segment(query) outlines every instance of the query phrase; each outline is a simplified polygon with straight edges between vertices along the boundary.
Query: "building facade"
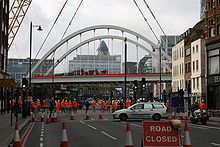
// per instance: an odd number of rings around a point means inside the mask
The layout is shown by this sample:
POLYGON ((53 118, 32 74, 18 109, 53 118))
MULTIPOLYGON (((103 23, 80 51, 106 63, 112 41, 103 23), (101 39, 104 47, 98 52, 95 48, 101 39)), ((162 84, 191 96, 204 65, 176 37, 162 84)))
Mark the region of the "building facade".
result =
MULTIPOLYGON (((127 73, 137 73, 137 68, 136 65, 137 67, 137 62, 127 62, 127 73)), ((125 73, 125 64, 123 61, 122 66, 122 73, 125 73)))
MULTIPOLYGON (((29 58, 23 59, 13 58, 9 58, 8 61, 8 72, 11 76, 12 79, 16 79, 16 80, 18 83, 21 82, 21 79, 28 75, 29 69, 29 58)), ((50 60, 45 60, 37 69, 33 75, 34 76, 40 76, 45 74, 53 64, 53 60, 52 59, 50 60)), ((32 68, 37 62, 41 59, 32 59, 32 68)))
POLYGON ((206 17, 205 19, 206 23, 206 39, 207 59, 207 87, 208 101, 207 101, 209 110, 210 109, 220 109, 220 0, 206 0, 206 9, 205 13, 206 17))
POLYGON ((0 3, 0 29, 1 27, 0 36, 0 78, 2 78, 6 77, 7 67, 8 48, 8 28, 9 12, 9 0, 1 0, 0 3))
POLYGON ((71 60, 69 62, 69 72, 75 74, 117 74, 121 73, 121 55, 110 55, 108 48, 105 42, 103 41, 101 41, 100 45, 97 50, 98 50, 98 55, 78 55, 71 60))
POLYGON ((207 94, 205 85, 206 83, 205 71, 206 71, 206 63, 205 36, 205 21, 203 20, 198 23, 191 29, 191 28, 181 35, 181 39, 173 48, 173 58, 172 87, 172 92, 176 92, 181 89, 186 90, 190 92, 191 102, 191 104, 195 102, 196 101, 200 102, 202 100, 206 100, 207 94))

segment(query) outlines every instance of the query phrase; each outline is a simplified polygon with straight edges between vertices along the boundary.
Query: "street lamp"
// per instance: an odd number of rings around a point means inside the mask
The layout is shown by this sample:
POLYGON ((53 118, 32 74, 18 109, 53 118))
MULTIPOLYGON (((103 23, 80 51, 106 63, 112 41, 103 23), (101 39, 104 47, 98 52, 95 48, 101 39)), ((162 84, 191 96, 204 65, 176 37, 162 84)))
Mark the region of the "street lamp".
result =
MULTIPOLYGON (((159 98, 161 98, 162 89, 161 84, 161 71, 162 73, 161 68, 162 60, 161 62, 162 58, 161 60, 162 56, 161 53, 162 47, 160 44, 159 51, 159 69, 160 67, 159 72, 159 84, 160 82, 159 86, 160 84, 160 89, 158 90, 160 90, 159 94, 159 98)), ((155 49, 152 50, 155 51, 155 49)))
POLYGON ((31 64, 32 57, 31 59, 32 55, 32 29, 33 27, 37 27, 38 29, 36 30, 40 31, 44 30, 41 28, 41 25, 33 25, 31 21, 30 23, 30 52, 29 67, 29 96, 31 96, 31 66, 32 62, 31 64))

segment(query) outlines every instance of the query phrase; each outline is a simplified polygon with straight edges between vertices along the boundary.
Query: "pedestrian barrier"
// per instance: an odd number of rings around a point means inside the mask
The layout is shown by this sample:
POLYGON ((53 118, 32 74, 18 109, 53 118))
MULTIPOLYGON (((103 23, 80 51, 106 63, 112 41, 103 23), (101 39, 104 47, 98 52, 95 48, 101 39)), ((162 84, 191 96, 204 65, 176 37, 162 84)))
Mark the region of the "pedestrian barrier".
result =
POLYGON ((18 123, 16 123, 15 126, 15 133, 14 140, 13 147, 21 147, 20 140, 19 131, 18 127, 18 123))
POLYGON ((73 111, 71 113, 70 120, 74 120, 74 116, 73 111))
POLYGON ((86 114, 86 118, 84 119, 89 120, 90 119, 90 115, 88 114, 86 114))
POLYGON ((184 129, 185 133, 184 140, 183 147, 192 147, 190 138, 188 124, 186 120, 185 123, 184 129))
POLYGON ((32 122, 36 122, 36 118, 35 113, 32 113, 32 122))
POLYGON ((50 111, 47 111, 47 114, 46 123, 50 123, 51 122, 50 117, 50 111))
POLYGON ((62 126, 62 136, 61 140, 60 147, 68 147, 69 145, 68 139, 67 136, 65 123, 63 121, 62 126))
POLYGON ((55 116, 53 111, 51 114, 51 122, 56 122, 55 116))
POLYGON ((44 112, 42 110, 41 115, 41 122, 42 122, 46 121, 44 119, 44 112))
POLYGON ((126 138, 125 147, 134 147, 133 144, 131 133, 130 123, 127 123, 126 126, 126 138))

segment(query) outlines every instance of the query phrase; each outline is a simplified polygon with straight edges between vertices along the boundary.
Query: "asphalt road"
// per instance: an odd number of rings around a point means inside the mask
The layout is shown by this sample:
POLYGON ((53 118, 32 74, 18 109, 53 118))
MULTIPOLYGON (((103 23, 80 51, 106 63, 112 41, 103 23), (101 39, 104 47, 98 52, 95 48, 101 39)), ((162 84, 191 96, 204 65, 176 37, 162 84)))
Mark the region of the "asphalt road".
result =
MULTIPOLYGON (((96 119, 89 120, 85 120, 84 116, 80 117, 79 116, 74 120, 69 120, 64 114, 57 123, 46 124, 42 122, 30 123, 26 127, 22 132, 21 136, 24 136, 22 143, 24 147, 59 147, 60 145, 62 129, 62 122, 65 122, 67 130, 67 134, 70 147, 89 147, 87 146, 96 147, 124 147, 125 143, 125 138, 126 122, 115 121, 115 120, 109 118, 100 120, 96 119)), ((207 125, 208 126, 201 125, 197 125, 189 124, 190 135, 192 144, 193 147, 216 147, 220 146, 220 138, 219 140, 220 132, 220 127, 213 126, 207 125)), ((131 123, 131 132, 133 140, 134 147, 141 147, 142 130, 141 121, 137 120, 131 120, 127 122, 131 123)), ((183 140, 184 133, 185 132, 181 131, 181 140, 183 140)))

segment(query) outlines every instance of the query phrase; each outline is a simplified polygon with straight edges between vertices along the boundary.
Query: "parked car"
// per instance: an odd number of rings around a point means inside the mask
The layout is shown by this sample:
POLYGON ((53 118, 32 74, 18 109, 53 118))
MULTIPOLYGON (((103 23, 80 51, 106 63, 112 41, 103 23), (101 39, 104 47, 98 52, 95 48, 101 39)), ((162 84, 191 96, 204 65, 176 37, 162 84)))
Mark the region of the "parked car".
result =
POLYGON ((119 110, 114 112, 113 114, 113 118, 116 119, 120 119, 122 121, 126 121, 128 119, 144 119, 151 118, 156 121, 158 121, 162 118, 164 118, 168 116, 166 112, 167 110, 166 106, 162 103, 158 102, 139 102, 141 103, 137 103, 131 106, 126 109, 119 110))

